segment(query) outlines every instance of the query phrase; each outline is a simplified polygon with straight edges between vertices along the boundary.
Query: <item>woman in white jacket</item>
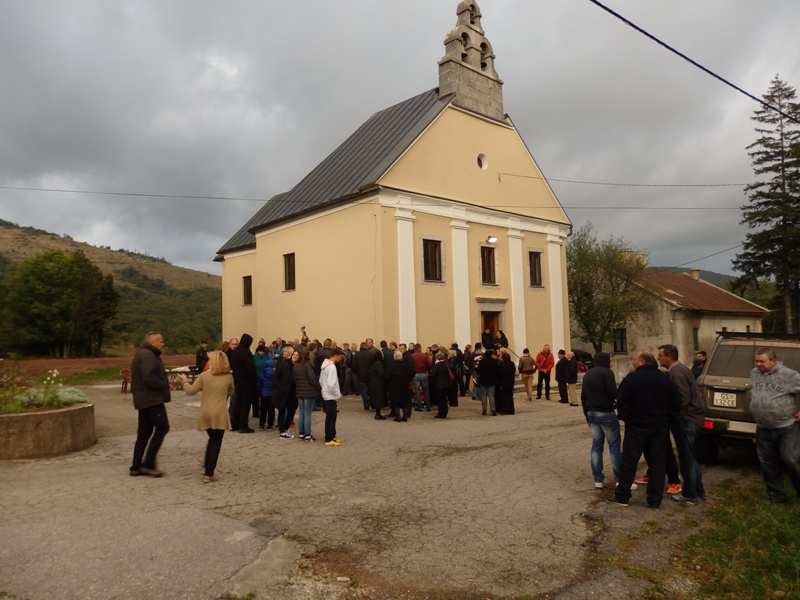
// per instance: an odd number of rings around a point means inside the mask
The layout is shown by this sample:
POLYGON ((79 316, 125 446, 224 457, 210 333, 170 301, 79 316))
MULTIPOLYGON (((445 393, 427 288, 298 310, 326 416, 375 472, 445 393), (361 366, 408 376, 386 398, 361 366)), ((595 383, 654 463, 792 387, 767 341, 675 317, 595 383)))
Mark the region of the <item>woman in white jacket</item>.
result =
POLYGON ((325 446, 338 446, 342 444, 336 436, 336 424, 338 409, 338 401, 341 396, 337 371, 337 364, 343 360, 344 356, 344 352, 339 348, 333 348, 331 352, 330 356, 323 361, 320 373, 320 379, 321 393, 323 401, 326 418, 325 423, 325 446))

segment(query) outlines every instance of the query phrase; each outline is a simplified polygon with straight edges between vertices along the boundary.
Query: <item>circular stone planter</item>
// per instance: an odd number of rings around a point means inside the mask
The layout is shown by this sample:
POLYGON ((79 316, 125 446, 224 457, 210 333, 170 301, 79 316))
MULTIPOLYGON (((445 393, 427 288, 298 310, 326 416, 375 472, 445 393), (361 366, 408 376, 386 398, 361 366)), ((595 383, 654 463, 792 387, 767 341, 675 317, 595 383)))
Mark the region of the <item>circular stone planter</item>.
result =
POLYGON ((96 443, 94 408, 94 404, 78 404, 64 408, 26 413, 0 415, 0 460, 37 458, 54 456, 82 450, 90 447, 96 443))

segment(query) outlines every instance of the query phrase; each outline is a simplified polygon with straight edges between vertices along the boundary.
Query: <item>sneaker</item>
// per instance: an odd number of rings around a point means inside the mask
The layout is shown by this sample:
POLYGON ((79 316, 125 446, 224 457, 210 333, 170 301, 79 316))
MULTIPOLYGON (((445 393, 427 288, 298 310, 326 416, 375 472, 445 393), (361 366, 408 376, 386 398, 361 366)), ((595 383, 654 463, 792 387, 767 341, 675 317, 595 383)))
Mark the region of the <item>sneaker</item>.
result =
POLYGON ((205 476, 203 480, 203 483, 210 483, 218 481, 216 476, 205 476))
MULTIPOLYGON (((633 491, 637 490, 639 486, 638 485, 637 483, 632 483, 630 487, 630 490, 633 491)), ((618 483, 614 486, 617 487, 619 486, 619 483, 618 483)))
POLYGON ((683 504, 687 506, 695 506, 697 503, 697 499, 690 499, 686 497, 681 493, 672 496, 672 499, 677 502, 683 504))
POLYGON ((304 441, 308 442, 312 442, 316 440, 315 439, 313 435, 307 435, 306 437, 305 435, 304 441))
POLYGON ((668 494, 673 495, 678 494, 682 492, 682 487, 681 483, 673 483, 668 485, 667 492, 668 494))
POLYGON ((649 479, 650 478, 646 475, 634 479, 634 482, 638 484, 644 484, 648 483, 649 479))
POLYGON ((341 440, 339 438, 335 437, 334 436, 333 440, 339 443, 341 443, 341 440))
POLYGON ((624 507, 628 507, 630 505, 626 502, 621 501, 614 496, 611 497, 607 498, 606 497, 606 502, 620 506, 624 507))
POLYGON ((293 439, 294 437, 294 435, 288 432, 285 432, 280 434, 280 437, 284 439, 293 439))
POLYGON ((600 489, 604 488, 604 483, 602 482, 596 482, 595 481, 594 486, 596 489, 600 489))
POLYGON ((324 443, 325 446, 339 446, 342 444, 341 443, 337 441, 335 439, 324 443))

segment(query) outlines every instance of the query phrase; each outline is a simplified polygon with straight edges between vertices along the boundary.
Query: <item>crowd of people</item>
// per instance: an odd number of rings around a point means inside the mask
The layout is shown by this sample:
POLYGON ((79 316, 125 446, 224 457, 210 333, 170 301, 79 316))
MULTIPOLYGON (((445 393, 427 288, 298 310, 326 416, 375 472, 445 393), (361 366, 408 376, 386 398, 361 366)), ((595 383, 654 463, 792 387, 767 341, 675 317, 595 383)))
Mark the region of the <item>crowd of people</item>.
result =
MULTIPOLYGON (((492 347, 477 343, 461 351, 457 344, 429 346, 381 341, 378 349, 369 338, 359 344, 344 344, 340 349, 334 340, 296 340, 291 345, 279 338, 267 345, 262 338, 252 353, 253 337, 246 334, 223 343, 210 353, 203 341, 196 354, 198 375, 193 381, 180 374, 182 388, 189 396, 202 391, 198 428, 209 435, 203 465, 205 483, 213 482, 225 430, 254 433, 249 423, 251 413, 261 430, 277 430, 281 439, 294 439, 290 430, 296 415, 299 440, 312 443, 311 416, 316 407, 325 412, 324 446, 341 446, 336 429, 339 399, 344 395, 359 394, 365 412, 374 412, 374 419, 408 423, 414 410, 431 412, 436 405, 435 419, 444 419, 467 393, 481 402, 483 415, 515 414, 513 391, 517 371, 524 385, 527 401, 532 401, 533 377, 538 371, 537 398, 550 399, 549 374, 555 367, 561 402, 576 406, 577 362, 572 352, 559 351, 557 363, 547 344, 533 359, 526 347, 516 366, 508 349, 496 337, 484 338, 492 347)), ((677 502, 692 506, 706 497, 702 476, 694 455, 694 443, 704 421, 704 409, 693 370, 678 361, 678 349, 672 344, 659 345, 657 355, 644 349, 635 353, 631 371, 617 387, 611 367, 612 355, 600 351, 594 358, 594 366, 584 377, 580 401, 592 438, 590 461, 595 488, 604 489, 603 450, 607 442, 616 485, 609 502, 626 506, 638 484, 647 484, 646 498, 649 508, 659 508, 665 491, 677 502), (647 474, 636 478, 636 470, 643 454, 647 463, 647 474), (621 440, 620 420, 625 423, 625 440, 621 440), (678 451, 676 461, 672 438, 678 451)), ((772 348, 757 349, 752 380, 750 408, 757 424, 756 444, 770 500, 786 502, 782 472, 785 468, 796 492, 800 495, 800 415, 794 399, 800 392, 800 374, 779 363, 772 348)), ((132 361, 131 388, 139 419, 130 476, 161 477, 155 458, 170 427, 164 404, 170 401, 170 386, 160 355, 165 343, 160 332, 148 333, 132 361)), ((692 367, 705 360, 705 353, 698 353, 692 367)))
MULTIPOLYGON (((545 380, 549 400, 549 372, 553 365, 539 355, 534 362, 526 348, 516 365, 502 330, 493 336, 488 328, 479 343, 460 349, 458 344, 422 346, 416 342, 410 344, 381 341, 378 348, 370 337, 363 342, 339 345, 333 340, 296 339, 290 343, 279 337, 270 343, 260 338, 253 352, 254 339, 249 333, 223 342, 212 352, 203 340, 196 353, 195 379, 178 374, 183 389, 189 396, 202 392, 198 429, 207 432, 209 440, 203 462, 204 482, 216 482, 215 471, 225 430, 251 435, 250 418, 256 419, 261 430, 278 432, 280 439, 294 439, 293 426, 300 441, 313 442, 312 414, 315 409, 325 411, 324 446, 340 446, 336 426, 339 399, 345 395, 359 395, 365 412, 374 413, 374 419, 407 423, 415 412, 435 412, 432 418, 447 419, 451 408, 459 406, 459 398, 468 395, 481 402, 483 416, 515 415, 514 388, 518 371, 531 401, 532 376, 541 367, 539 389, 545 380)), ((164 404, 170 400, 169 383, 159 356, 165 344, 160 333, 150 332, 132 361, 132 389, 140 423, 130 474, 158 477, 163 474, 155 465, 156 456, 169 426, 164 404)))

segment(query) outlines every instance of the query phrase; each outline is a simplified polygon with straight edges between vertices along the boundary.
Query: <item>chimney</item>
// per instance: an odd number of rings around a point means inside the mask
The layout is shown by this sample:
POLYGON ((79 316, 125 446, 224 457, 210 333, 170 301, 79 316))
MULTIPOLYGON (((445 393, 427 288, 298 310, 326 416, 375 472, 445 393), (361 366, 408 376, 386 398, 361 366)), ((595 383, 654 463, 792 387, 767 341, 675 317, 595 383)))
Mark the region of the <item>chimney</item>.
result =
POLYGON ((698 269, 695 268, 691 269, 691 276, 695 281, 699 281, 700 279, 700 270, 698 269))

